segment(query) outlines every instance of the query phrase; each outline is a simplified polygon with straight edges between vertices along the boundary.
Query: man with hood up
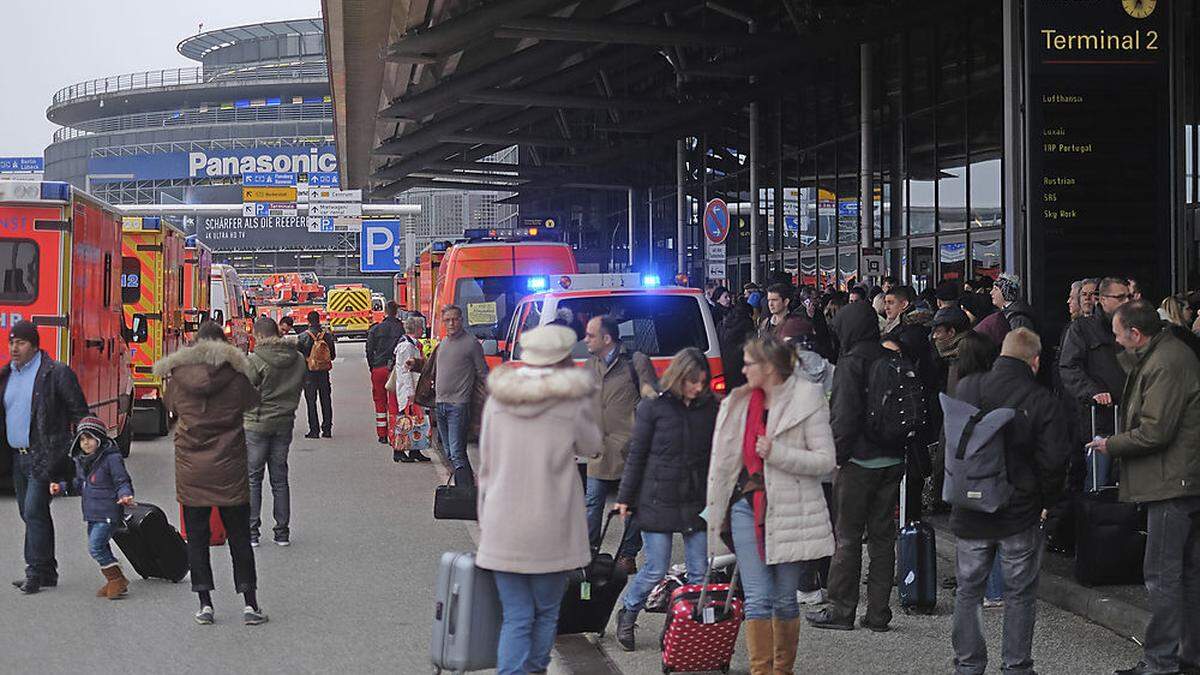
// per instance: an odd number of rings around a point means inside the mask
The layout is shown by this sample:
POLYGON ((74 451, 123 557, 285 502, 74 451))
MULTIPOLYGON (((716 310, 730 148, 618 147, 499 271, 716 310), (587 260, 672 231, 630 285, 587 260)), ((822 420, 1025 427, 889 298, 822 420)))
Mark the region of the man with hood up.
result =
POLYGON ((866 397, 868 375, 873 363, 888 354, 880 342, 879 324, 872 306, 862 302, 845 305, 833 318, 831 327, 842 350, 834 372, 831 402, 831 422, 837 454, 838 471, 834 485, 836 550, 830 568, 828 583, 828 607, 807 615, 808 622, 818 628, 852 630, 859 602, 863 533, 867 532, 870 563, 868 577, 867 610, 860 623, 862 627, 878 632, 888 631, 892 614, 889 606, 894 576, 896 529, 892 518, 899 495, 899 485, 904 473, 905 446, 885 447, 866 435, 868 405, 866 397))
POLYGON ((260 403, 244 413, 250 487, 250 537, 252 546, 258 546, 260 535, 263 477, 268 470, 273 500, 274 540, 278 546, 288 546, 290 542, 290 493, 288 479, 288 457, 299 400, 307 367, 304 359, 294 346, 280 336, 276 322, 268 317, 260 317, 253 326, 257 345, 249 356, 250 382, 259 392, 260 403))

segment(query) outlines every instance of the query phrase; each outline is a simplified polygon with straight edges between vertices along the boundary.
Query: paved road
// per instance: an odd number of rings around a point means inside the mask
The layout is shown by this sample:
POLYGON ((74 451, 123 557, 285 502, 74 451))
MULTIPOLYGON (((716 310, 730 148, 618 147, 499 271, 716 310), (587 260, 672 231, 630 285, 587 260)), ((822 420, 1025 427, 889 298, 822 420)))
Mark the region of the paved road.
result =
MULTIPOLYGON (((233 593, 227 549, 214 550, 217 625, 203 628, 191 622, 197 604, 186 583, 134 580, 128 598, 115 603, 92 596, 102 579, 87 553, 77 498, 54 501, 61 586, 25 598, 4 584, 0 591, 0 673, 78 673, 85 662, 88 673, 104 674, 248 672, 283 673, 427 673, 432 588, 441 551, 472 549, 471 529, 460 523, 438 523, 431 518, 432 492, 445 471, 436 465, 393 465, 388 450, 374 442, 372 409, 361 345, 346 345, 334 371, 335 428, 333 440, 306 440, 299 424, 290 463, 293 498, 292 547, 283 549, 266 542, 257 551, 261 601, 272 620, 262 627, 244 627, 240 621, 241 598, 233 593)), ((826 632, 803 629, 798 673, 949 673, 949 616, 897 618, 892 634, 826 632)), ((1098 673, 1136 660, 1137 645, 1073 616, 1041 604, 1035 656, 1043 673, 1098 673)), ((596 638, 560 640, 552 673, 658 673, 658 653, 651 645, 661 625, 661 617, 643 614, 639 652, 622 653, 611 637, 596 638)), ((139 498, 175 511, 172 449, 168 439, 137 442, 128 463, 139 498)), ((16 578, 22 569, 19 518, 11 496, 0 496, 0 568, 16 578)), ((988 612, 990 644, 996 650, 1000 614, 988 612)), ((740 646, 733 668, 746 671, 745 648, 740 646)), ((943 610, 948 610, 949 595, 943 592, 943 610)))

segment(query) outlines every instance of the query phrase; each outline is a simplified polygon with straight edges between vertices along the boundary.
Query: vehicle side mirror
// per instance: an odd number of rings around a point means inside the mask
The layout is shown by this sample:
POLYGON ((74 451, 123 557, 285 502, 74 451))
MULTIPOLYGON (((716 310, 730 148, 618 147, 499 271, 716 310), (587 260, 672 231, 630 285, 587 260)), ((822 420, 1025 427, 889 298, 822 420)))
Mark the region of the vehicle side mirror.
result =
POLYGON ((497 340, 491 339, 482 341, 482 349, 485 356, 499 356, 500 352, 497 340))
POLYGON ((218 309, 213 312, 212 316, 214 321, 219 325, 223 327, 225 323, 224 313, 222 309, 218 309))
POLYGON ((132 319, 131 338, 132 343, 142 343, 148 341, 148 321, 144 314, 134 314, 132 319))

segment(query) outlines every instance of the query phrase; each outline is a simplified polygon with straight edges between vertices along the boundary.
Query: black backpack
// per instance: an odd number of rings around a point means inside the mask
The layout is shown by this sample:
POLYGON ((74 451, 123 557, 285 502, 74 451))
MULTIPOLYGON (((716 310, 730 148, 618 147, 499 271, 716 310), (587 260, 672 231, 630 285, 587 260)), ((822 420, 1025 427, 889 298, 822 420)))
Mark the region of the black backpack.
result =
POLYGON ((899 352, 890 351, 874 361, 868 368, 866 436, 872 441, 889 450, 901 450, 925 424, 927 419, 926 399, 916 366, 911 359, 899 352))

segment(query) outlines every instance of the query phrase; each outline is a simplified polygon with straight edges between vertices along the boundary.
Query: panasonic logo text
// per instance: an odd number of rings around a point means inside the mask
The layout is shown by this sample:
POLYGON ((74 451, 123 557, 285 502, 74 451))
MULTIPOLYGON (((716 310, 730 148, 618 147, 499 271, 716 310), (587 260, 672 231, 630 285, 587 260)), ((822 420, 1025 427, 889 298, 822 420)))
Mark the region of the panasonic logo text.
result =
POLYGON ((310 148, 306 153, 284 154, 269 153, 253 155, 213 157, 202 151, 188 152, 188 177, 205 177, 230 176, 258 172, 295 173, 332 172, 337 170, 336 154, 329 152, 322 152, 317 148, 310 148))

